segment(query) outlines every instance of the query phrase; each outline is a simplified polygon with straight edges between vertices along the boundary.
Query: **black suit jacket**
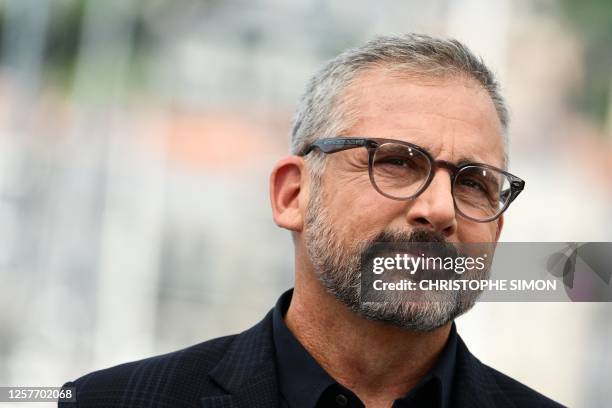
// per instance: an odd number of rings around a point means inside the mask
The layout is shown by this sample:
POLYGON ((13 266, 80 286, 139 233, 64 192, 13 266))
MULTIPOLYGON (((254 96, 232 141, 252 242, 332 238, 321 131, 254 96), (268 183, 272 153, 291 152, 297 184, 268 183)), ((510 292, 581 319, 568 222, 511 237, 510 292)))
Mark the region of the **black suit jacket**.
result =
MULTIPOLYGON (((59 403, 59 407, 69 408, 154 407, 177 408, 189 407, 210 408, 243 408, 279 407, 279 393, 272 333, 272 311, 255 326, 239 334, 214 339, 174 352, 120 365, 91 373, 64 385, 76 387, 77 403, 59 403)), ((463 341, 459 337, 453 388, 453 407, 504 407, 560 407, 560 405, 505 375, 483 364, 469 352, 463 341)))

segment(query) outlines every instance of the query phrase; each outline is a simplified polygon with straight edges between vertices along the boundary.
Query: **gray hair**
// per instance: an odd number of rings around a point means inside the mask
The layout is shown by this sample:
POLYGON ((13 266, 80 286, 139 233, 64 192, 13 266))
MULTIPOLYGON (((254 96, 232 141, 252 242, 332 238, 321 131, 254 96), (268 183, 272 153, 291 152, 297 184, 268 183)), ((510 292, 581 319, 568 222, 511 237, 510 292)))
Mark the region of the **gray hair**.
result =
MULTIPOLYGON (((403 36, 383 37, 376 38, 359 47, 347 50, 331 60, 311 78, 299 102, 292 130, 292 154, 299 154, 317 139, 323 137, 334 137, 350 127, 350 118, 353 117, 348 101, 344 100, 343 95, 357 76, 366 70, 377 67, 384 67, 392 70, 433 77, 464 75, 477 81, 487 91, 493 102, 502 126, 505 147, 504 166, 508 163, 507 152, 508 141, 507 132, 509 118, 508 111, 494 75, 486 66, 481 58, 477 57, 462 43, 453 39, 441 39, 419 34, 408 34, 403 36)), ((325 164, 321 154, 308 157, 311 175, 319 176, 325 164)))

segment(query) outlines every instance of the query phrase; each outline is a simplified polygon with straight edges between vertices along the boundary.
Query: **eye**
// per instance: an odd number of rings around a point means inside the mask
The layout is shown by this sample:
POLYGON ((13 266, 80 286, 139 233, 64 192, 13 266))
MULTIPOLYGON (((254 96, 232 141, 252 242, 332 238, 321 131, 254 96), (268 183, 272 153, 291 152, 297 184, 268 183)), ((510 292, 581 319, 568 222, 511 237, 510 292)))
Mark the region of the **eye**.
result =
POLYGON ((472 178, 463 178, 459 181, 461 185, 478 191, 484 193, 488 193, 488 190, 484 184, 477 180, 472 178))
POLYGON ((395 166, 404 167, 410 167, 410 165, 409 161, 404 158, 400 157, 386 157, 388 158, 383 158, 379 160, 378 159, 378 164, 387 164, 395 166))

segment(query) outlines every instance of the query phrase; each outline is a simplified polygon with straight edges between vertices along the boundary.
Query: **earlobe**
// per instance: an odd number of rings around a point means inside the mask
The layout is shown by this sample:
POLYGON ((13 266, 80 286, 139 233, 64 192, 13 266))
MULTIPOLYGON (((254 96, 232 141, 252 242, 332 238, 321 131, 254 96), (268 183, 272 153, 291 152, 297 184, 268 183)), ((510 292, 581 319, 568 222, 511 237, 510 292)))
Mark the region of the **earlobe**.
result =
POLYGON ((301 232, 303 227, 303 221, 302 206, 300 206, 300 201, 304 193, 303 189, 304 163, 300 157, 294 156, 290 156, 281 160, 275 165, 270 177, 270 197, 274 222, 280 227, 297 232, 301 232))

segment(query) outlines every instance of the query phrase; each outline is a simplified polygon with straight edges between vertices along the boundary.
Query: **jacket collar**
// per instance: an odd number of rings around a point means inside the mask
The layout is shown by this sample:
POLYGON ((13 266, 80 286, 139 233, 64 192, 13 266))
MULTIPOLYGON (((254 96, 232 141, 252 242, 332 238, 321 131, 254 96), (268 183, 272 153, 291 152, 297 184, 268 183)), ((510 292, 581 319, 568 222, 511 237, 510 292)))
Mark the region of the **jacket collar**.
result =
POLYGON ((279 407, 279 395, 272 335, 272 310, 258 324, 236 336, 225 353, 224 357, 209 374, 213 380, 229 394, 225 395, 201 398, 201 408, 226 408, 279 407))
MULTIPOLYGON (((272 317, 272 309, 260 322, 251 328, 237 335, 228 348, 223 358, 209 374, 218 385, 228 393, 224 395, 201 398, 201 408, 226 408, 279 407, 279 394, 273 338, 272 317)), ((516 408, 496 382, 491 369, 487 367, 471 354, 459 335, 457 339, 456 364, 454 377, 452 406, 482 408, 493 406, 503 408, 516 408)))
POLYGON ((457 356, 453 388, 453 402, 450 406, 483 408, 487 407, 506 408, 517 408, 515 404, 507 397, 505 392, 501 389, 492 374, 493 370, 482 363, 470 352, 465 344, 460 337, 458 337, 457 350, 457 356))

